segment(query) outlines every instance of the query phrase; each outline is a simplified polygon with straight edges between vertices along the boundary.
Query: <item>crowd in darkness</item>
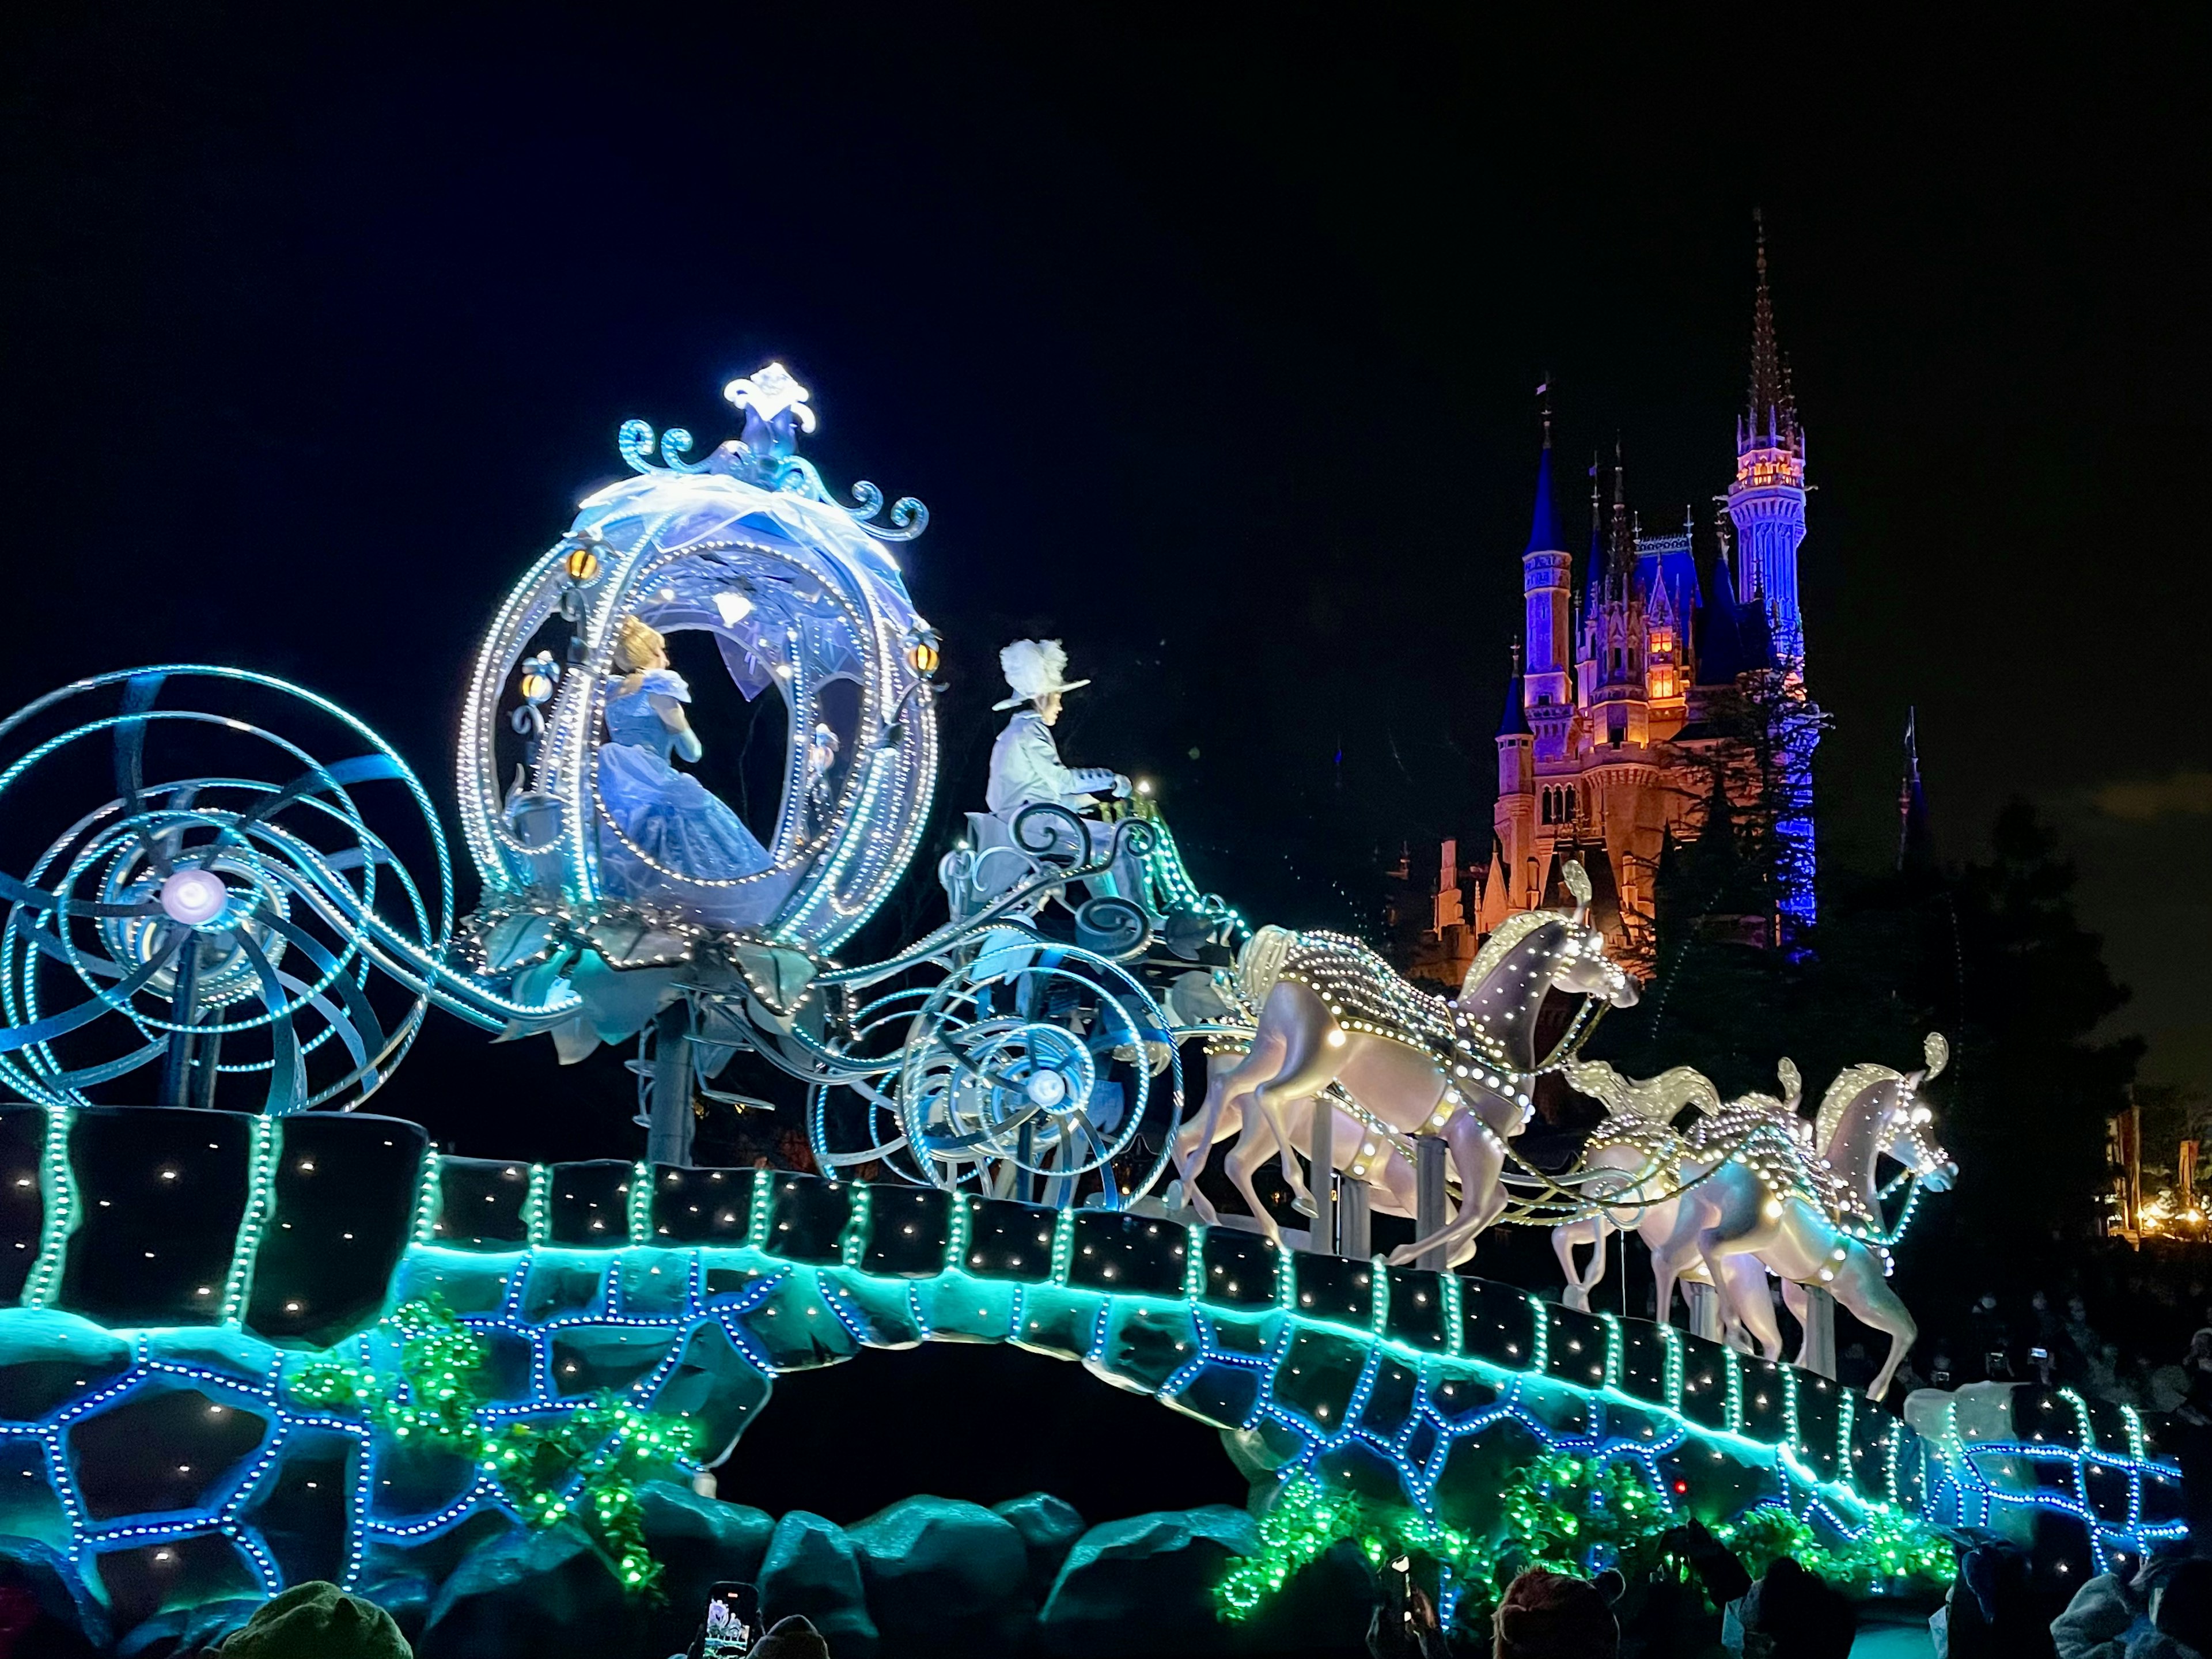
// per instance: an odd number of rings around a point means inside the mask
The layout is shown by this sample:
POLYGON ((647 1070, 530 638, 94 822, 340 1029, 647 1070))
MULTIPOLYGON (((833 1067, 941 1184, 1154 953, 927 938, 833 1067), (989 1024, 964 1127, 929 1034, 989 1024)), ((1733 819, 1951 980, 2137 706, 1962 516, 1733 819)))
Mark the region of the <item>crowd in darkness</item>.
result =
MULTIPOLYGON (((1948 1317, 1923 1318, 1923 1333, 1899 1376, 1898 1399, 1916 1387, 1954 1388, 1981 1381, 2023 1382, 2075 1388, 2086 1395, 2142 1409, 2212 1418, 2212 1285, 2191 1257, 2154 1246, 2139 1254, 2114 1240, 2051 1285, 2010 1297, 1986 1287, 1948 1317)), ((1870 1358, 1864 1344, 1851 1343, 1841 1356, 1842 1381, 1862 1383, 1872 1376, 1879 1354, 1870 1358)))

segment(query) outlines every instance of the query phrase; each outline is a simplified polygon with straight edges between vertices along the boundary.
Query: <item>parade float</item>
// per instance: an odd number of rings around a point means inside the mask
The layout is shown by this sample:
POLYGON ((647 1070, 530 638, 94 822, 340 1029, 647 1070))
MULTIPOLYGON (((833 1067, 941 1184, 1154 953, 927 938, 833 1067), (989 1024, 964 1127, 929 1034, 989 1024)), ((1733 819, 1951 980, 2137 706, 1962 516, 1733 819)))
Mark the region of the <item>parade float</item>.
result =
MULTIPOLYGON (((1012 693, 987 805, 935 865, 945 921, 874 961, 843 953, 921 854, 937 775, 938 636, 915 606, 900 555, 928 515, 862 483, 841 501, 797 448, 815 417, 808 392, 775 364, 729 387, 744 432, 696 461, 688 433, 622 427, 629 478, 592 495, 499 606, 472 666, 455 769, 458 818, 481 896, 460 914, 440 802, 368 726, 307 689, 221 665, 161 666, 82 679, 0 720, 0 823, 38 842, 0 886, 0 1568, 95 1647, 190 1651, 291 1584, 331 1579, 392 1608, 428 1654, 548 1652, 587 1627, 596 1652, 663 1652, 687 1638, 707 1583, 755 1578, 769 1604, 812 1613, 842 1656, 967 1638, 1126 1651, 1133 1618, 1163 1642, 1228 1641, 1327 1555, 1417 1553, 1434 1565, 1444 1617, 1476 1620, 1517 1565, 1632 1565, 1692 1516, 1754 1553, 1797 1553, 1865 1595, 1895 1594, 1948 1571, 1950 1539, 2004 1534, 2080 1577, 2180 1534, 2178 1474, 2138 1413, 2023 1385, 1881 1403, 1913 1324, 1887 1283, 1890 1245, 1950 1171, 1923 1090, 1943 1066, 1850 1067, 1806 1117, 1793 1067, 1780 1095, 1725 1102, 1693 1071, 1634 1081, 1579 1055, 1595 1018, 1637 994, 1587 916, 1587 884, 1498 927, 1453 999, 1421 992, 1355 938, 1252 925, 1194 880, 1160 815, 1122 776, 1060 768, 1048 728, 1071 681, 1056 644, 1023 641, 1000 658, 1012 693), (772 1404, 778 1376, 936 1340, 1017 1344, 1217 1427, 1253 1504, 1083 1525, 1048 1498, 987 1509, 923 1496, 854 1528, 758 1512, 708 1476, 772 1404), (549 1165, 442 1155, 379 1096, 428 1018, 581 1054, 633 1044, 646 1156, 549 1165), (668 639, 702 635, 738 695, 780 702, 787 735, 774 823, 759 836, 679 766, 701 752, 668 639), (783 1075, 812 1170, 696 1167, 692 1111, 741 1052, 783 1075), (1799 1314, 1830 1295, 1893 1340, 1871 1400, 1782 1356, 1768 1276, 1799 1314), (1663 1288, 1658 1323, 1592 1311, 1575 1249, 1617 1231, 1644 1239, 1663 1288), (1538 1079, 1557 1073, 1607 1113, 1575 1168, 1548 1175, 1516 1153, 1538 1079), (1487 1227, 1549 1227, 1568 1278, 1558 1298, 1457 1271, 1487 1227), (1219 1213, 1198 1177, 1219 1142, 1249 1214, 1219 1213), (1351 1217, 1406 1215, 1416 1237, 1385 1259, 1351 1217), (1272 1160, 1305 1224, 1287 1231, 1253 1185, 1272 1160), (1671 1322, 1674 1281, 1697 1290, 1692 1329, 1671 1322)), ((606 1138, 634 1152, 627 1100, 606 1138)))

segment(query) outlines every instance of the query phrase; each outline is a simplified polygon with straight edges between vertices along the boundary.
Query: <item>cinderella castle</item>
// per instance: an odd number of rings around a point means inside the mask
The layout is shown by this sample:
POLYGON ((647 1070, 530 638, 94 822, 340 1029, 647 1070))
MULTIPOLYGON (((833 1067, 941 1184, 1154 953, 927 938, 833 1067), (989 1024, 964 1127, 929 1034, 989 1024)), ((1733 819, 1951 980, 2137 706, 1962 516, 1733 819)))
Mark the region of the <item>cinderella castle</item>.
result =
POLYGON ((1455 984, 1480 943, 1508 914, 1558 902, 1560 863, 1577 858, 1594 878, 1596 911, 1616 954, 1648 971, 1654 962, 1656 900, 1663 869, 1720 819, 1728 833, 1764 836, 1771 856, 1766 898, 1723 920, 1745 942, 1787 947, 1814 917, 1811 755, 1820 719, 1808 697, 1796 556, 1806 533, 1806 437, 1776 337, 1762 234, 1758 255, 1748 407, 1736 425, 1735 471, 1713 528, 1717 548, 1703 561, 1687 516, 1678 533, 1647 535, 1626 501, 1625 472, 1616 452, 1607 501, 1598 466, 1591 466, 1590 538, 1580 560, 1569 548, 1558 509, 1547 412, 1529 537, 1522 556, 1525 626, 1497 738, 1498 787, 1489 857, 1462 861, 1457 842, 1445 842, 1432 873, 1403 867, 1396 930, 1410 972, 1455 984))

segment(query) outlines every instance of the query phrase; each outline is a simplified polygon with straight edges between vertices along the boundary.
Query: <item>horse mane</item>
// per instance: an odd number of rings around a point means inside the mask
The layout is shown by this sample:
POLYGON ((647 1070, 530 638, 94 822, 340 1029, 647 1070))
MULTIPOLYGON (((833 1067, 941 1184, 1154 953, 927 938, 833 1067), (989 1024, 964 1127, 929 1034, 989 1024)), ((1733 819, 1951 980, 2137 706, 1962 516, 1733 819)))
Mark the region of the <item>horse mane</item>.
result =
POLYGON ((1884 1083, 1904 1081, 1903 1074, 1888 1066, 1868 1061, 1846 1067, 1833 1080, 1824 1095, 1815 1121, 1815 1146, 1824 1151, 1832 1142, 1836 1129, 1850 1104, 1868 1090, 1884 1083))
POLYGON ((1503 920, 1481 947, 1462 981, 1461 994, 1462 1000, 1494 972, 1507 956, 1540 927, 1553 923, 1565 924, 1565 918, 1551 909, 1516 912, 1503 920))
POLYGON ((1716 1111, 1722 1103, 1717 1088, 1702 1074, 1687 1066, 1673 1067, 1647 1080, 1626 1079, 1607 1062, 1573 1060, 1564 1068, 1567 1081, 1577 1091, 1599 1101, 1610 1115, 1650 1123, 1666 1123, 1686 1105, 1694 1104, 1705 1112, 1716 1111))
POLYGON ((1265 1001, 1279 977, 1284 962, 1297 939, 1294 932, 1276 925, 1266 925, 1255 931, 1237 957, 1236 974, 1240 992, 1256 1008, 1265 1001))

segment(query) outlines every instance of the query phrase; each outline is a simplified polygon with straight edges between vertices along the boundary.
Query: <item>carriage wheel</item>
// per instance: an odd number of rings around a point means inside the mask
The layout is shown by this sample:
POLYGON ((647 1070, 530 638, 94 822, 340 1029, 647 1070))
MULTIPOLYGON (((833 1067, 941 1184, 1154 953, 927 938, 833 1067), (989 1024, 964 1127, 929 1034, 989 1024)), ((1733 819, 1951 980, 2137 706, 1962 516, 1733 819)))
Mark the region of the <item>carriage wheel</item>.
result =
POLYGON ((1103 956, 1009 927, 988 932, 975 955, 919 1000, 895 1086, 906 1146, 932 1183, 1061 1207, 1084 1203, 1120 1209, 1152 1189, 1164 1170, 1181 1093, 1181 1071, 1173 1029, 1139 980, 1103 956), (1153 1111, 1157 1084, 1169 1109, 1153 1111))

